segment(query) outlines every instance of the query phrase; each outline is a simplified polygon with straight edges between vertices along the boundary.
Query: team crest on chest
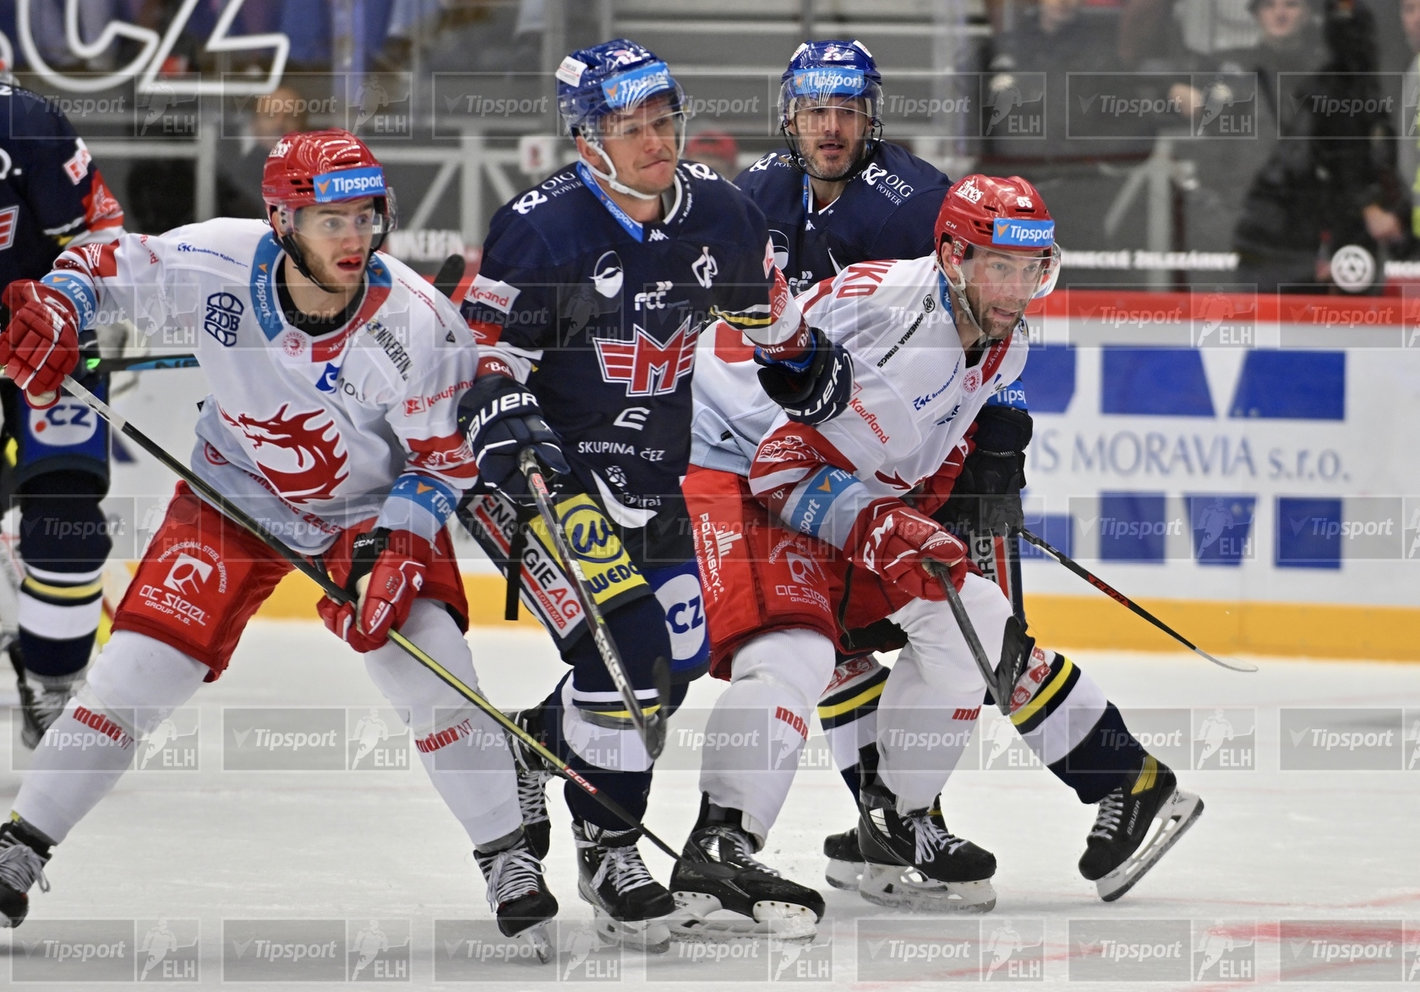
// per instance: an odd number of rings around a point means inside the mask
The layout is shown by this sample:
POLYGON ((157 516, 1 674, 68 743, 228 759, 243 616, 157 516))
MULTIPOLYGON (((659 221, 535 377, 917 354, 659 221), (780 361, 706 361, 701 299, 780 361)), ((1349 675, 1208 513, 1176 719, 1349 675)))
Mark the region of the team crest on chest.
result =
POLYGON ((691 318, 687 316, 668 341, 662 344, 649 335, 638 325, 633 325, 634 336, 631 341, 601 338, 593 338, 604 381, 626 383, 626 396, 664 395, 674 392, 680 380, 689 374, 693 366, 696 338, 691 332, 691 318))

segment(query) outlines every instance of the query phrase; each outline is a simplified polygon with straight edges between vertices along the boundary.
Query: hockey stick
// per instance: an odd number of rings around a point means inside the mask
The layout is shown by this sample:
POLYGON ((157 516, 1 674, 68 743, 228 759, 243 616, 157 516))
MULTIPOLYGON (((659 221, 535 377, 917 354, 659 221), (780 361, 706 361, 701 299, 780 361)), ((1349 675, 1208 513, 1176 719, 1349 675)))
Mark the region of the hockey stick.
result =
MULTIPOLYGON (((63 385, 66 390, 160 462, 225 515, 263 542, 266 546, 316 583, 326 595, 341 603, 352 602, 356 599, 310 559, 292 549, 191 470, 111 407, 70 376, 66 376, 63 385)), ((604 795, 593 785, 480 694, 465 684, 425 651, 395 630, 390 630, 389 639, 458 693, 480 709, 559 774, 575 784, 629 827, 641 830, 645 837, 675 861, 681 856, 614 800, 604 795)))
POLYGON ((993 668, 957 590, 950 577, 947 567, 933 561, 924 561, 923 565, 940 583, 945 593, 948 604, 990 692, 1003 715, 1010 716, 1010 703, 1015 677, 1010 673, 1000 673, 999 667, 993 668), (1007 678, 1011 680, 1004 686, 1000 685, 1007 678))
MULTIPOLYGON (((552 503, 552 499, 533 449, 525 448, 519 453, 519 469, 526 479, 543 521, 566 568, 591 634, 608 672, 629 713, 630 718, 652 759, 659 757, 665 745, 666 725, 662 710, 669 694, 669 668, 663 658, 656 659, 657 707, 648 717, 635 694, 624 664, 601 611, 593 597, 579 559, 573 552, 552 503)), ((511 567, 520 568, 522 563, 514 562, 511 567)))
POLYGON ((1115 589, 1103 580, 1027 529, 1023 527, 1018 531, 1023 538, 1112 599, 1124 606, 1206 660, 1226 669, 1242 672, 1257 672, 1257 666, 1250 663, 1215 657, 1199 648, 1168 625, 1115 589))
POLYGON ((85 368, 88 373, 105 374, 115 372, 183 368, 195 368, 199 366, 196 356, 191 354, 176 354, 160 356, 148 355, 112 358, 91 357, 85 359, 85 368))
POLYGON ((457 305, 461 301, 454 299, 453 295, 466 270, 466 260, 462 254, 451 254, 445 260, 435 275, 433 281, 435 288, 457 305))

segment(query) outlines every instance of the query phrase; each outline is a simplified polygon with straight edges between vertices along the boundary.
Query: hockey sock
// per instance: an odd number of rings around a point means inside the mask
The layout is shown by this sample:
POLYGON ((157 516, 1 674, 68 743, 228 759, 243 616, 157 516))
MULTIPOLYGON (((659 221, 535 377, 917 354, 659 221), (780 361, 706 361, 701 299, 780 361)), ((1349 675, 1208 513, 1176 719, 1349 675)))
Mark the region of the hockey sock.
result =
POLYGON ((1062 759, 1049 765, 1050 771, 1076 792, 1082 803, 1096 804, 1112 791, 1131 782, 1149 754, 1128 729, 1118 709, 1111 703, 1107 703, 1103 714, 1088 735, 1062 759))
POLYGON ((91 493, 95 481, 85 473, 59 472, 32 479, 30 485, 43 485, 52 492, 22 495, 19 548, 26 572, 19 590, 17 616, 20 652, 28 672, 52 678, 78 674, 88 664, 102 613, 103 567, 111 546, 107 522, 99 503, 100 495, 91 493))
POLYGON ((859 766, 860 758, 865 749, 875 750, 877 731, 877 709, 889 672, 872 654, 839 658, 828 687, 818 702, 817 711, 820 723, 837 767, 856 801, 862 771, 859 766))

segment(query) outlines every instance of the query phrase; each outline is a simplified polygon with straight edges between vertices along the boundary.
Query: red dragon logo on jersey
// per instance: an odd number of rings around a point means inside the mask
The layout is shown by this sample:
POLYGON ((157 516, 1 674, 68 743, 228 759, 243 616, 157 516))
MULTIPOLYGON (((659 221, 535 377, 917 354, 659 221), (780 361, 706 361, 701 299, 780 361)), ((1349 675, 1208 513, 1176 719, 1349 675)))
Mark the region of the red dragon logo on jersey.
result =
POLYGON ((301 503, 332 498, 335 489, 349 476, 339 434, 325 409, 290 415, 289 404, 284 404, 271 419, 258 419, 244 414, 234 417, 222 411, 223 419, 245 437, 262 473, 282 497, 294 503, 301 503))

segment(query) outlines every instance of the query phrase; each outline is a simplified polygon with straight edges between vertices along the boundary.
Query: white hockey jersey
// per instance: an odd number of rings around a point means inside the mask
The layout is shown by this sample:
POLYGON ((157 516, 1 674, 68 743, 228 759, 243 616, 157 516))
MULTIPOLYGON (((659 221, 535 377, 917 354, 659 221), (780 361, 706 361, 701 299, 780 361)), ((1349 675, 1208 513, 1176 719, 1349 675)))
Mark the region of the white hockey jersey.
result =
POLYGON ((278 301, 276 274, 284 256, 266 223, 221 217, 154 236, 127 234, 108 245, 88 245, 63 253, 45 281, 74 299, 86 327, 100 314, 128 316, 145 334, 162 330, 166 340, 191 340, 210 389, 196 425, 197 441, 190 461, 193 471, 295 549, 308 554, 322 551, 343 528, 378 514, 380 525, 412 529, 431 539, 477 474, 472 456, 455 423, 458 400, 474 379, 480 351, 455 305, 400 261, 376 253, 366 267, 366 290, 351 319, 339 329, 314 337, 287 324, 278 301))
POLYGON ((989 396, 1013 382, 1023 370, 1029 345, 1021 323, 1009 338, 993 343, 974 365, 968 366, 944 280, 933 257, 866 262, 853 265, 797 297, 806 319, 851 353, 855 386, 848 410, 815 428, 791 421, 758 389, 755 364, 726 350, 726 338, 712 330, 703 336, 696 355, 691 463, 747 476, 753 493, 768 497, 786 526, 844 548, 860 512, 876 499, 901 498, 938 471, 959 445, 989 396))

